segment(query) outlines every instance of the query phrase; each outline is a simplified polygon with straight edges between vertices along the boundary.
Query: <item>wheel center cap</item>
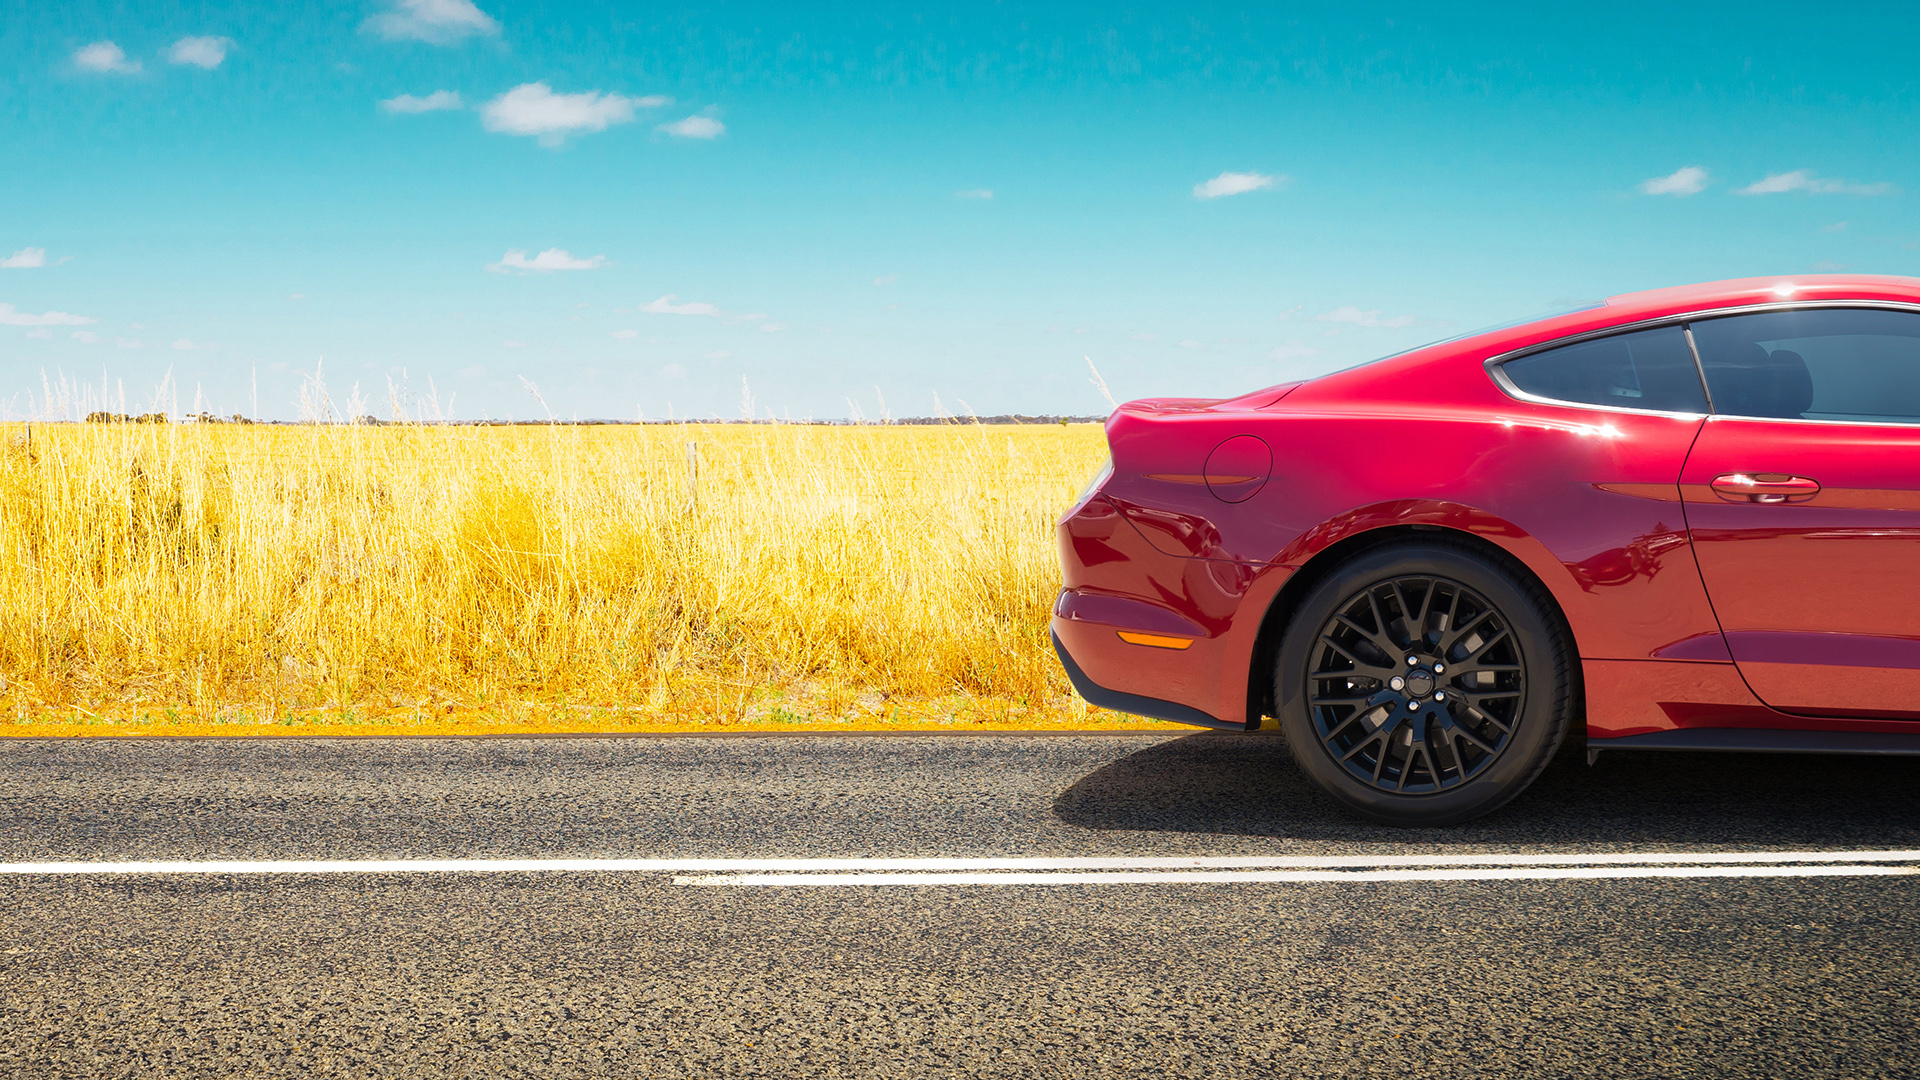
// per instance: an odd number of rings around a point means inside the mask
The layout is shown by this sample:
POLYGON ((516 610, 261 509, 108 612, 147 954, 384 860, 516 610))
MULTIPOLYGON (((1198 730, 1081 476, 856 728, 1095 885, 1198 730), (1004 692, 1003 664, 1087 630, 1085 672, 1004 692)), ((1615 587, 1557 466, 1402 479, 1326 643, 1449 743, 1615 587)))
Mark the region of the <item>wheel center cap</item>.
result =
POLYGON ((1433 692, 1435 685, 1435 679, 1432 673, 1423 669, 1419 669, 1409 673, 1406 679, 1406 691, 1413 697, 1423 699, 1427 697, 1433 692))

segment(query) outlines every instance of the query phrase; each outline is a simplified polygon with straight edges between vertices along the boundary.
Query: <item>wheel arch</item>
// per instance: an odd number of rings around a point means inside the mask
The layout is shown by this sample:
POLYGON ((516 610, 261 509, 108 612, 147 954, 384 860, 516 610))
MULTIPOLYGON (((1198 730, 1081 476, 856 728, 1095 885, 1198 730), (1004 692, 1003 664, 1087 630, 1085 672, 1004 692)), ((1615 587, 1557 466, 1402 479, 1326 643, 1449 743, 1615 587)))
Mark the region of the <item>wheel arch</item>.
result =
MULTIPOLYGON (((1525 559, 1489 537, 1484 529, 1470 529, 1439 522, 1403 522, 1377 525, 1344 535, 1314 550, 1284 584, 1264 613, 1254 641, 1247 690, 1249 726, 1257 726, 1262 717, 1273 714, 1274 669, 1279 645, 1301 600, 1323 579, 1348 562, 1378 548, 1402 542, 1443 538, 1458 542, 1539 589, 1573 652, 1569 669, 1574 680, 1572 730, 1583 730, 1585 713, 1578 638, 1561 598, 1548 581, 1525 559)), ((1502 538, 1521 538, 1537 546, 1539 542, 1512 527, 1502 538)))

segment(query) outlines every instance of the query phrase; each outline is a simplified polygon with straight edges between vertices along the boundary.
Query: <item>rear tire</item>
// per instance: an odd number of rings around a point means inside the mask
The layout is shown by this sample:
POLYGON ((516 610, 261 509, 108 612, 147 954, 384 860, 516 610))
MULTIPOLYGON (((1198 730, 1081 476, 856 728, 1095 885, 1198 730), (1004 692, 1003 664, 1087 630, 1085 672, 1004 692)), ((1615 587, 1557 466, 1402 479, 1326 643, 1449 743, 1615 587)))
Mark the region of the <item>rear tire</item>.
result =
POLYGON ((1301 769, 1342 805, 1374 821, 1397 826, 1439 826, 1465 821, 1499 808, 1525 789, 1553 757, 1569 725, 1576 689, 1576 658, 1558 612, 1540 585, 1463 543, 1439 539, 1386 546, 1363 553, 1331 572, 1301 600, 1282 639, 1275 667, 1275 714, 1301 769))

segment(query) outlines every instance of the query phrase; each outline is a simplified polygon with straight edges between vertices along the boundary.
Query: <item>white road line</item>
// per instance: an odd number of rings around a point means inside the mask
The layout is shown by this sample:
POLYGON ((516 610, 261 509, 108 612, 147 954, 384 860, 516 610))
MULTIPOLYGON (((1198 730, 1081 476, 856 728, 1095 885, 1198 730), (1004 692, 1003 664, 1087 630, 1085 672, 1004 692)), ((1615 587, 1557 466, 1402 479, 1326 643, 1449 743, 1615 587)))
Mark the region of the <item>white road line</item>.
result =
POLYGON ((673 880, 680 885, 731 887, 772 887, 1126 884, 1214 882, 1313 883, 1674 878, 1902 876, 1920 875, 1920 865, 1817 865, 1617 866, 1530 867, 1445 869, 1180 871, 876 873, 862 874, 761 874, 678 876, 673 880))
POLYGON ((674 858, 293 860, 85 861, 0 863, 0 875, 434 873, 563 872, 625 872, 694 874, 986 872, 1056 872, 1288 870, 1346 870, 1339 880, 1355 879, 1352 870, 1421 867, 1624 866, 1835 863, 1920 863, 1920 850, 1506 853, 1468 853, 1332 856, 896 858, 674 858))

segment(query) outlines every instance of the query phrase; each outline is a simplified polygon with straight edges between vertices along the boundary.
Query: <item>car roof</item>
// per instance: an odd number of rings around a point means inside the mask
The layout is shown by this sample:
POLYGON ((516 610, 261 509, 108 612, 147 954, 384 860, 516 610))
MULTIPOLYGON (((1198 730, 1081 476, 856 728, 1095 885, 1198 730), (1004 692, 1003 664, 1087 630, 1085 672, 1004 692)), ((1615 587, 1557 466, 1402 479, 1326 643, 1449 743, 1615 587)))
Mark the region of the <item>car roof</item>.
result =
POLYGON ((1442 365, 1470 354, 1477 360, 1575 335, 1679 315, 1786 302, 1879 301, 1920 304, 1920 278, 1888 275, 1813 274, 1734 279, 1621 294, 1590 306, 1472 332, 1313 379, 1304 385, 1314 390, 1297 396, 1300 404, 1383 379, 1409 377, 1419 369, 1442 365))

